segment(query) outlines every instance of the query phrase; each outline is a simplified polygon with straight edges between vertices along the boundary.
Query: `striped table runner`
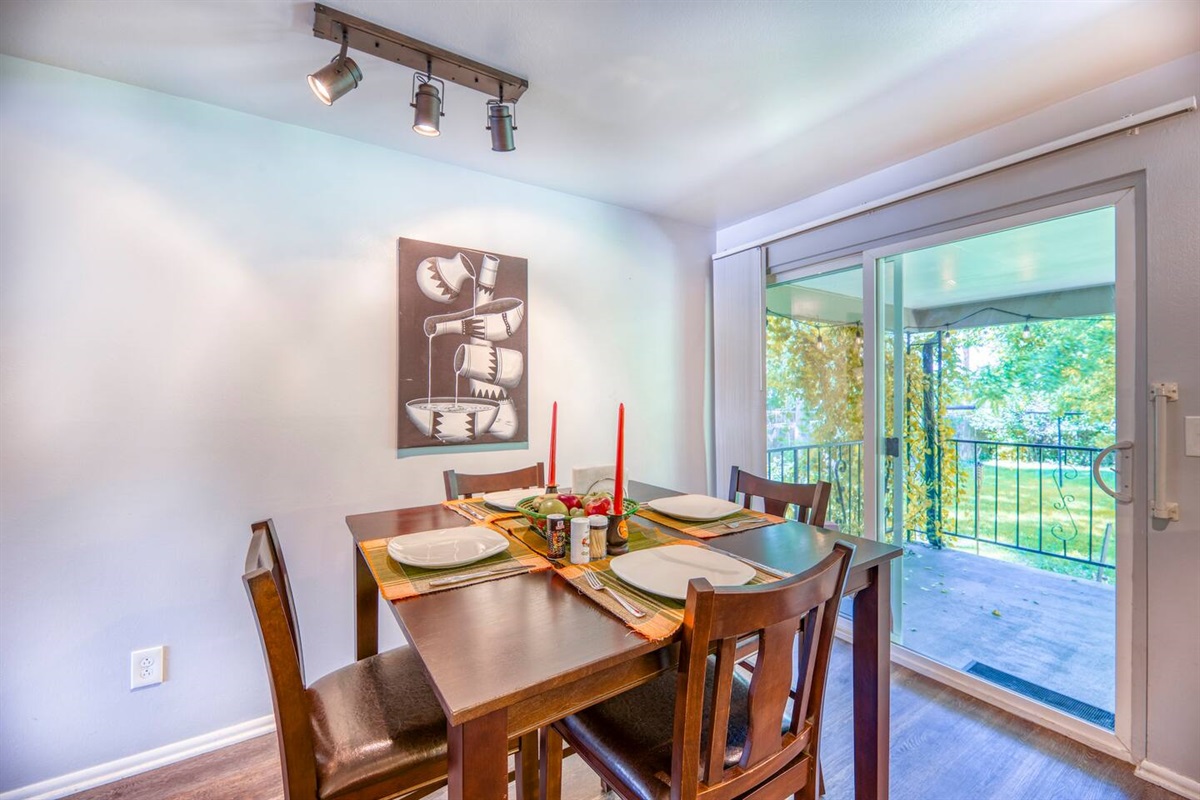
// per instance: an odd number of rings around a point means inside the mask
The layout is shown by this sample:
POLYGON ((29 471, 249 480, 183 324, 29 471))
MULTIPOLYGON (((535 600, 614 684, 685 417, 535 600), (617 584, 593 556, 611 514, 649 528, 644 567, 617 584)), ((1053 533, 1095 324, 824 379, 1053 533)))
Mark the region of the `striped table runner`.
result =
POLYGON ((711 538, 785 522, 784 518, 749 509, 744 509, 715 521, 703 522, 680 520, 652 510, 643 505, 637 514, 656 523, 698 538, 711 538))
MULTIPOLYGON (((673 636, 682 624, 684 613, 684 602, 645 592, 620 580, 609 567, 612 557, 580 565, 554 560, 550 562, 558 573, 584 595, 624 622, 630 628, 648 639, 655 641, 673 636), (628 613, 609 593, 592 589, 584 576, 586 570, 596 574, 602 584, 612 587, 632 603, 647 613, 640 619, 628 613)), ((681 545, 705 547, 704 543, 680 539, 638 522, 634 517, 628 520, 630 552, 665 545, 681 545)), ((547 552, 546 541, 525 519, 500 521, 496 525, 529 546, 534 551, 544 556, 547 552)), ((774 582, 781 579, 756 567, 756 574, 749 585, 774 582)))
POLYGON ((443 501, 442 505, 469 520, 474 524, 487 524, 500 520, 523 516, 519 512, 500 510, 487 505, 481 498, 463 498, 459 499, 443 501))
POLYGON ((488 570, 523 566, 534 572, 550 568, 550 563, 534 552, 521 541, 509 536, 511 542, 508 550, 485 559, 457 567, 441 569, 429 569, 398 563, 387 554, 388 538, 360 542, 359 546, 384 598, 390 601, 399 600, 507 577, 520 573, 506 573, 450 585, 430 586, 433 580, 488 570))

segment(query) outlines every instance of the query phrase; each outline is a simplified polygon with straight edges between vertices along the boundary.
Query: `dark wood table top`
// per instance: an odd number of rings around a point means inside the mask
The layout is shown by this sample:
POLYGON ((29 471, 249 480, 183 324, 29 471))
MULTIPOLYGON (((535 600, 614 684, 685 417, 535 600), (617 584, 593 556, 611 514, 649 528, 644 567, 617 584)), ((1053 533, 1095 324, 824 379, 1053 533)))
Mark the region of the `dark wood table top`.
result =
MULTIPOLYGON (((456 725, 551 691, 586 684, 587 677, 670 646, 670 641, 650 642, 580 594, 552 570, 488 582, 391 603, 393 613, 424 664, 451 724, 456 725)), ((852 591, 867 584, 867 571, 901 555, 900 548, 852 536, 830 533, 794 521, 705 540, 706 544, 778 569, 797 572, 815 563, 830 552, 839 538, 857 545, 848 587, 852 591)), ((348 516, 347 523, 357 542, 431 529, 470 525, 470 521, 439 505, 348 516)), ((641 501, 676 493, 636 481, 630 485, 630 495, 641 501)), ((663 531, 683 537, 679 532, 663 527, 663 531)))

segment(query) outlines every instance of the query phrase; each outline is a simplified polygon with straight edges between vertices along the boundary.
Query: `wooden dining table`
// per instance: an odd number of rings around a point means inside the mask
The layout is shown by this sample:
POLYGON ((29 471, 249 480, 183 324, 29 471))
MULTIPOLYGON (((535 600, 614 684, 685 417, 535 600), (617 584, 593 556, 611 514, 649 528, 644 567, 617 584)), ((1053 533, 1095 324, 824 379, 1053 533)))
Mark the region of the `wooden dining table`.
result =
MULTIPOLYGON (((481 583, 389 603, 394 616, 420 659, 448 720, 449 797, 453 800, 500 800, 507 796, 509 739, 535 730, 569 714, 644 683, 677 664, 678 636, 660 642, 646 639, 581 594, 551 569, 481 583)), ((859 800, 884 800, 888 795, 891 562, 902 554, 898 547, 790 521, 703 540, 710 547, 789 573, 801 572, 831 552, 834 541, 844 540, 857 546, 847 580, 846 595, 853 595, 852 645, 855 797, 859 800)), ((356 657, 362 659, 377 652, 379 589, 357 543, 427 530, 470 525, 469 521, 441 504, 347 516, 346 521, 355 543, 356 657)), ((648 484, 630 482, 630 496, 641 502, 679 493, 648 484)), ((662 531, 683 538, 691 537, 660 525, 662 531)))

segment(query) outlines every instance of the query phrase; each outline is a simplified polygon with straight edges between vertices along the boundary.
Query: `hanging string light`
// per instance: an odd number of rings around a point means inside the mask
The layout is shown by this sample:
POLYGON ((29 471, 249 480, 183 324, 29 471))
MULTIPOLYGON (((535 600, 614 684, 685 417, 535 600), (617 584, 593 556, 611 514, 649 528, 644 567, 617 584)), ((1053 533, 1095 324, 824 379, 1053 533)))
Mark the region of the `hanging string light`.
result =
POLYGON ((1026 316, 1026 321, 1021 334, 1023 340, 1028 340, 1031 338, 1032 334, 1030 327, 1029 322, 1030 317, 1026 316))
POLYGON ((816 348, 820 351, 824 352, 826 348, 821 329, 819 323, 816 327, 817 331, 816 348))
POLYGON ((863 344, 863 329, 861 323, 857 323, 855 327, 855 343, 856 347, 861 347, 863 344))

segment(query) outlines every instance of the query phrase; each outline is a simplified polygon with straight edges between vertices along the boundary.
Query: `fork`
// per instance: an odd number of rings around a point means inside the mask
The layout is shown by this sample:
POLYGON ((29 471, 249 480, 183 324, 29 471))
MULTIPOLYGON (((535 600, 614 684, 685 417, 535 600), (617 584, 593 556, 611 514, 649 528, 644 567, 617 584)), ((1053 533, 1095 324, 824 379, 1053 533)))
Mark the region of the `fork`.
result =
POLYGON ((631 604, 610 587, 602 583, 592 570, 584 570, 585 579, 591 588, 597 591, 606 591, 628 612, 638 618, 645 617, 645 612, 631 604))

